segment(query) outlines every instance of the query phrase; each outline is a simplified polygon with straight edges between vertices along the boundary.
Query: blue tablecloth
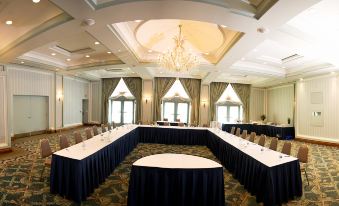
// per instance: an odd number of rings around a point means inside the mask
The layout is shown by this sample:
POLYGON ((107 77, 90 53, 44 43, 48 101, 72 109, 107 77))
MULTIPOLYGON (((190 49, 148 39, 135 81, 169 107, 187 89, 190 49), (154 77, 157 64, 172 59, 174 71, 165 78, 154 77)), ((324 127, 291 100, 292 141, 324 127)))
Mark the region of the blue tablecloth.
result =
POLYGON ((138 166, 133 165, 130 177, 128 195, 128 206, 224 206, 225 204, 223 168, 185 169, 178 169, 162 168, 138 166))
POLYGON ((295 131, 294 127, 281 127, 270 125, 265 125, 245 124, 223 124, 222 126, 222 130, 228 132, 230 132, 232 127, 239 128, 242 130, 247 130, 248 133, 252 132, 256 132, 257 136, 263 134, 272 137, 277 137, 280 139, 294 139, 295 137, 295 131))
MULTIPOLYGON (((170 126, 178 126, 179 124, 179 122, 169 122, 170 126)), ((157 124, 161 126, 163 126, 165 121, 157 121, 157 124)), ((187 123, 184 123, 184 125, 187 125, 187 123)))

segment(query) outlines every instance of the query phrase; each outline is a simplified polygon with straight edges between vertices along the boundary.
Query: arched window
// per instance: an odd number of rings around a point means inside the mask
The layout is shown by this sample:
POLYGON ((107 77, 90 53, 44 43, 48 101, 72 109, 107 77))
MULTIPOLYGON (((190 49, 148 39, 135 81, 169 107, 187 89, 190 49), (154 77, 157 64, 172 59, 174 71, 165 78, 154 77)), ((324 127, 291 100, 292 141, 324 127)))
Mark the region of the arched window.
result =
POLYGON ((176 122, 174 121, 180 120, 180 122, 188 123, 189 121, 190 103, 190 99, 182 85, 179 80, 176 80, 172 87, 170 89, 166 94, 162 100, 162 113, 163 119, 166 119, 171 122, 176 122))
POLYGON ((241 121, 242 121, 242 114, 243 112, 242 103, 238 96, 233 89, 231 85, 232 84, 229 84, 219 99, 216 104, 217 117, 217 121, 223 123, 235 123, 241 121))
POLYGON ((135 98, 129 90, 125 83, 121 78, 117 86, 113 92, 110 98, 109 110, 110 112, 109 118, 109 122, 113 121, 118 125, 126 124, 135 122, 135 105, 136 103, 135 98))

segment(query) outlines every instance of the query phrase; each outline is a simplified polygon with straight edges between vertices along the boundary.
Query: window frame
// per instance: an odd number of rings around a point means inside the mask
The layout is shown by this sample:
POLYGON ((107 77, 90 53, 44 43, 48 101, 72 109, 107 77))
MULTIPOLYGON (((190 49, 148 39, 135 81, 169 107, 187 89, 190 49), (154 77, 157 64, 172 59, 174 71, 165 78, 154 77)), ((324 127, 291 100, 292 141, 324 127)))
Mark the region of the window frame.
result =
MULTIPOLYGON (((190 109, 191 103, 190 99, 188 99, 180 97, 175 97, 171 98, 163 98, 162 103, 162 115, 163 119, 165 115, 165 104, 168 103, 174 103, 174 122, 177 119, 178 115, 178 104, 181 103, 187 104, 187 122, 183 122, 188 124, 190 120, 190 109)), ((182 119, 179 120, 182 122, 182 119)))
MULTIPOLYGON (((220 102, 216 103, 215 107, 216 115, 216 120, 220 119, 217 117, 219 116, 218 111, 218 107, 226 107, 226 123, 232 123, 234 122, 230 122, 230 108, 235 106, 238 107, 238 120, 241 121, 242 121, 243 117, 241 115, 241 110, 243 110, 242 103, 238 102, 226 101, 222 101, 224 102, 220 102)), ((234 123, 236 123, 235 121, 234 123)))
POLYGON ((128 123, 124 123, 124 115, 125 111, 124 110, 125 102, 132 102, 133 108, 133 112, 132 123, 135 123, 135 119, 136 111, 135 113, 136 105, 136 101, 134 97, 131 97, 120 96, 116 97, 112 97, 109 99, 111 106, 110 112, 111 118, 112 119, 113 101, 119 101, 121 105, 120 118, 120 123, 115 123, 119 126, 126 124, 128 123))

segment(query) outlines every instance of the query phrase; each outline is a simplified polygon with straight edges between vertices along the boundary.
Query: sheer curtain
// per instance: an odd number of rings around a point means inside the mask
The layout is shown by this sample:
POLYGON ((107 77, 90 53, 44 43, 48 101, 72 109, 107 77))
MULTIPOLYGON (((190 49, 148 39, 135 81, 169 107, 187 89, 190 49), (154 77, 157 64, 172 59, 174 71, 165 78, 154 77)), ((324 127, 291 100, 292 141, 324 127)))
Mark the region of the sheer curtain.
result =
POLYGON ((210 121, 215 121, 216 119, 216 103, 219 99, 227 87, 229 83, 219 82, 212 82, 210 85, 210 121))
POLYGON ((250 92, 251 86, 248 84, 239 84, 233 83, 231 84, 234 90, 237 94, 241 101, 243 105, 243 122, 247 122, 249 121, 250 107, 250 92))
POLYGON ((108 121, 109 103, 109 99, 112 94, 114 90, 118 84, 121 78, 112 78, 106 79, 102 79, 102 117, 102 123, 106 124, 108 121))
POLYGON ((154 121, 161 120, 161 103, 162 99, 164 96, 172 86, 174 83, 176 79, 175 78, 163 77, 165 78, 155 77, 154 80, 154 108, 153 119, 154 121))
POLYGON ((180 81, 191 100, 191 105, 190 122, 191 124, 195 124, 198 125, 199 123, 199 119, 200 101, 201 81, 200 79, 196 79, 180 78, 180 81))
POLYGON ((141 109, 142 91, 142 79, 138 77, 127 77, 123 79, 126 85, 136 100, 136 117, 135 122, 137 123, 141 121, 141 109))

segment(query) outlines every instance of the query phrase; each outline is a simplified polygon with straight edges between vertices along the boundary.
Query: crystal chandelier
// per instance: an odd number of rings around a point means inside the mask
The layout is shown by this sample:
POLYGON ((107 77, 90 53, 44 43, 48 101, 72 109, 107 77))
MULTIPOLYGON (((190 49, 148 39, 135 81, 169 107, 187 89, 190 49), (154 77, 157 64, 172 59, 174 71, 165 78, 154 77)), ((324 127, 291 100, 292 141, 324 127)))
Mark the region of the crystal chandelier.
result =
POLYGON ((170 50, 159 56, 159 65, 164 68, 168 69, 168 70, 177 72, 188 71, 199 64, 199 63, 196 56, 192 54, 185 51, 184 44, 184 38, 182 35, 182 25, 179 25, 179 35, 174 37, 175 46, 171 52, 170 50))

